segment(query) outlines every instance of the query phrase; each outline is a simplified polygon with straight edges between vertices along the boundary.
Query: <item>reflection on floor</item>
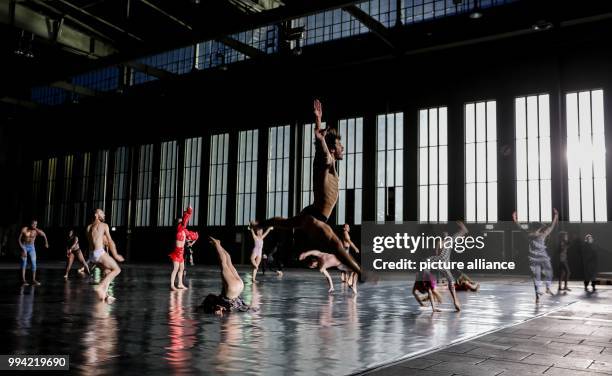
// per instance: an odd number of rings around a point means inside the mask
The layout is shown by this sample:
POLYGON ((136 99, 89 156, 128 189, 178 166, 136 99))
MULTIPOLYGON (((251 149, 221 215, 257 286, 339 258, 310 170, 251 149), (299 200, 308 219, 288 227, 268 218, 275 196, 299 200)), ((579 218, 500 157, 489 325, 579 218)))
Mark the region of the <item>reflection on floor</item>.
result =
POLYGON ((494 376, 539 375, 603 376, 612 374, 612 305, 609 305, 609 288, 603 288, 594 294, 583 294, 580 285, 575 285, 577 293, 582 295, 584 299, 543 316, 455 345, 415 358, 368 372, 367 376, 435 376, 471 375, 494 376))
POLYGON ((0 275, 3 290, 0 296, 1 354, 19 353, 36 354, 69 354, 71 369, 87 373, 107 373, 130 369, 140 374, 214 372, 222 374, 349 374, 359 372, 525 320, 576 301, 580 291, 546 298, 537 310, 533 302, 533 287, 527 278, 483 278, 480 293, 459 293, 464 310, 458 314, 452 311, 448 292, 442 289, 445 300, 444 312, 432 315, 429 308, 419 308, 410 294, 411 279, 361 284, 357 298, 348 289, 337 284, 335 293, 328 296, 325 281, 318 272, 307 270, 288 270, 282 279, 267 273, 256 286, 250 284, 246 271, 241 271, 245 284, 244 299, 259 308, 259 312, 233 314, 223 319, 193 311, 207 293, 220 291, 219 274, 214 269, 197 267, 188 271, 188 291, 172 292, 168 290, 170 266, 126 266, 112 288, 117 301, 113 306, 95 302, 89 281, 74 276, 65 284, 61 268, 45 268, 43 264, 40 287, 22 287, 17 284, 18 270, 4 270, 0 275))

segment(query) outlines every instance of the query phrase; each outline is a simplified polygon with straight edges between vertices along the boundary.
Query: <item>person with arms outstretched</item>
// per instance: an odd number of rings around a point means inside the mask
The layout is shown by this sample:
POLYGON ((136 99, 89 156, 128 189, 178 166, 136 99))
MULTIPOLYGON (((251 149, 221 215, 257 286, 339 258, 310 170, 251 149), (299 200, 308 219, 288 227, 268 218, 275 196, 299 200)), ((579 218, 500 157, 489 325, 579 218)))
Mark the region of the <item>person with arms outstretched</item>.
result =
POLYGON ((22 251, 21 254, 21 261, 22 281, 23 285, 29 285, 26 280, 25 275, 27 264, 27 258, 30 257, 32 272, 32 284, 37 286, 41 284, 36 280, 37 262, 35 243, 37 236, 42 236, 45 241, 45 248, 49 249, 49 244, 46 235, 42 230, 38 228, 38 224, 37 220, 32 220, 29 227, 23 227, 18 238, 18 242, 22 251))
POLYGON ((524 230, 518 221, 516 210, 512 215, 513 221, 520 229, 526 233, 529 243, 529 253, 528 260, 534 283, 536 301, 537 305, 540 301, 540 296, 544 294, 541 291, 541 280, 543 275, 545 279, 546 293, 552 295, 551 287, 553 275, 553 271, 550 258, 548 254, 545 242, 548 237, 552 232, 558 222, 558 213, 557 209, 553 209, 554 216, 551 224, 547 226, 541 223, 535 223, 529 226, 528 230, 524 230))

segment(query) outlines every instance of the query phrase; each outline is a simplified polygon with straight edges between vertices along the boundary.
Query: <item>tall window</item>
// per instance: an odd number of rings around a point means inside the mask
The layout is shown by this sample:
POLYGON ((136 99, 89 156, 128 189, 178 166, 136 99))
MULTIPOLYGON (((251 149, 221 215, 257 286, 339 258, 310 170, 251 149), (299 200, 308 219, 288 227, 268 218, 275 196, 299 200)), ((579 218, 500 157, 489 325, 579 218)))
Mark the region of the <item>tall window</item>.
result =
POLYGON ((50 226, 54 225, 55 197, 56 170, 57 166, 57 158, 50 158, 48 161, 47 189, 46 195, 45 208, 45 225, 50 226))
POLYGON ((161 142, 159 190, 158 226, 172 226, 174 221, 176 212, 175 208, 177 176, 176 177, 177 165, 177 141, 161 142))
POLYGON ((184 158, 183 193, 183 197, 182 210, 190 206, 193 208, 194 212, 190 223, 193 225, 199 225, 198 214, 199 216, 200 191, 201 162, 202 156, 202 137, 185 139, 184 158))
POLYGON ((606 173, 606 156, 604 126, 603 90, 593 90, 570 93, 566 94, 567 144, 569 217, 570 221, 595 222, 607 222, 606 173))
POLYGON ((150 225, 151 207, 152 183, 153 159, 153 145, 152 144, 140 145, 138 175, 136 199, 136 212, 135 225, 141 227, 150 225))
POLYGON ((362 216, 362 175, 363 165, 362 161, 363 149, 363 118, 357 118, 343 119, 339 121, 339 129, 344 147, 344 158, 339 163, 340 184, 339 191, 339 198, 337 206, 337 222, 341 224, 346 223, 357 224, 361 224, 362 216))
POLYGON ((515 98, 515 104, 516 163, 517 215, 519 221, 552 221, 551 186, 551 159, 549 94, 515 98))
POLYGON ((211 135, 210 158, 210 169, 208 199, 208 225, 226 225, 226 219, 227 183, 228 160, 229 134, 211 135))
POLYGON ((269 127, 268 138, 268 168, 267 191, 267 217, 280 216, 287 217, 289 212, 288 207, 289 168, 290 144, 290 126, 269 127))
POLYGON ((33 166, 33 187, 32 191, 33 197, 33 203, 39 203, 42 186, 42 167, 43 163, 41 159, 37 161, 34 161, 33 166))
POLYGON ((239 131, 239 137, 237 195, 236 225, 244 225, 248 224, 250 220, 255 218, 256 214, 257 171, 258 151, 258 130, 239 131))
POLYGON ((465 104, 465 167, 466 189, 466 220, 472 222, 497 222, 497 160, 496 151, 497 147, 496 124, 496 101, 491 101, 470 103, 465 104))
MULTIPOLYGON (((313 203, 314 197, 312 183, 313 185, 313 178, 312 174, 313 170, 313 163, 316 149, 315 144, 314 129, 315 125, 313 122, 308 124, 304 124, 303 129, 302 161, 301 172, 302 170, 301 181, 300 208, 304 208, 313 203)), ((326 123, 322 123, 322 128, 326 129, 326 123)))
POLYGON ((71 202, 72 182, 73 177, 72 175, 73 171, 74 157, 73 155, 68 155, 64 157, 63 191, 61 195, 60 214, 60 226, 67 226, 70 224, 71 218, 70 206, 71 202))
POLYGON ((105 206, 107 179, 108 166, 109 150, 100 150, 97 155, 95 171, 94 178, 94 209, 99 208, 104 210, 105 206))
POLYGON ((378 115, 377 120, 377 142, 376 167, 377 171, 376 196, 376 218, 377 222, 393 221, 402 221, 403 215, 403 113, 386 114, 378 115))
POLYGON ((428 222, 445 222, 448 218, 448 152, 447 129, 447 107, 437 107, 435 108, 423 109, 419 111, 419 167, 418 171, 419 191, 419 221, 428 222))
POLYGON ((114 153, 114 172, 113 187, 112 214, 111 223, 116 226, 126 226, 126 221, 127 202, 128 194, 128 175, 129 153, 129 149, 126 147, 119 147, 114 153))
POLYGON ((77 179, 75 201, 75 208, 74 215, 75 213, 74 223, 75 225, 82 226, 86 224, 91 217, 92 213, 89 212, 89 205, 88 203, 89 197, 90 171, 91 153, 83 153, 78 159, 78 176, 74 177, 77 179))

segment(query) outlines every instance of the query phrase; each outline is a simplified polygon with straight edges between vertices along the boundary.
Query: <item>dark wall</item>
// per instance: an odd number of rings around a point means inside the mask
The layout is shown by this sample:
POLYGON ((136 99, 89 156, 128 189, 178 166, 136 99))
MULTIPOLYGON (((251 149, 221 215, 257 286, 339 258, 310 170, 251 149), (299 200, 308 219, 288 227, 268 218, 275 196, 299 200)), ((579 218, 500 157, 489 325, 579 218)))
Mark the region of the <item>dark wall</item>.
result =
MULTIPOLYGON (((405 112, 405 220, 415 220, 417 215, 416 172, 417 113, 420 108, 443 105, 449 108, 449 185, 449 207, 451 220, 462 218, 464 212, 463 171, 463 103, 476 100, 496 99, 498 111, 498 147, 514 147, 514 97, 521 95, 549 92, 551 103, 551 124, 553 140, 553 205, 559 208, 563 219, 567 216, 567 204, 563 196, 565 190, 564 127, 564 93, 575 90, 601 88, 605 89, 606 123, 612 118, 612 77, 610 71, 612 53, 607 47, 612 31, 609 21, 538 32, 449 48, 418 51, 401 56, 385 53, 374 37, 365 35, 305 49, 302 56, 281 58, 262 62, 252 61, 230 65, 227 70, 214 69, 163 82, 158 81, 136 87, 120 96, 84 99, 78 104, 36 113, 20 120, 19 129, 31 129, 24 154, 19 151, 25 137, 13 138, 9 145, 16 152, 0 153, 6 157, 2 177, 25 174, 14 184, 2 188, 8 210, 3 218, 6 222, 22 221, 36 210, 27 204, 31 173, 29 169, 33 159, 79 151, 87 151, 124 145, 138 145, 223 131, 260 128, 260 137, 264 137, 266 126, 312 122, 311 99, 320 98, 324 103, 325 118, 329 123, 346 116, 364 116, 364 138, 375 135, 375 114, 396 111, 405 112), (360 51, 376 51, 369 55, 360 51)), ((172 247, 173 229, 132 229, 117 230, 118 245, 128 247, 130 259, 134 261, 163 261, 172 247)), ((499 190, 499 220, 509 220, 514 207, 514 157, 512 153, 498 156, 499 190)), ((374 220, 374 142, 364 144, 364 220, 374 220)), ((206 228, 199 225, 198 230, 221 237, 236 257, 247 254, 252 246, 244 228, 206 228), (243 242, 236 238, 237 232, 248 241, 243 242)), ((260 153, 260 180, 264 179, 265 153, 260 153)), ((61 238, 63 229, 49 229, 55 240, 61 238)), ((14 126, 3 133, 22 133, 14 126)), ((202 186, 207 187, 207 173, 203 171, 202 186)), ((60 249, 51 253, 60 258, 60 249)))

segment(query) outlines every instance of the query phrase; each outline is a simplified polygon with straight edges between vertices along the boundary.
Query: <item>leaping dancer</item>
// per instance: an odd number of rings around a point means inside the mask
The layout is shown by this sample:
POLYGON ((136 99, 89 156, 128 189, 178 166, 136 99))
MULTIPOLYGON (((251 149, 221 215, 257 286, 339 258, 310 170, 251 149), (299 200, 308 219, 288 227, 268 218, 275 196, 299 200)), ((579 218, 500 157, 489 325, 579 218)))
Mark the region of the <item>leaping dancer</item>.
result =
POLYGON ((273 227, 279 229, 287 229, 300 228, 317 247, 316 248, 331 252, 344 264, 357 273, 361 275, 361 269, 358 263, 346 252, 342 242, 327 223, 337 202, 339 193, 339 178, 336 168, 336 161, 343 159, 344 148, 337 130, 333 128, 321 129, 322 104, 316 99, 314 103, 315 125, 314 131, 315 141, 315 154, 313 162, 313 187, 314 203, 303 209, 301 213, 291 218, 275 217, 261 222, 252 221, 251 226, 257 228, 273 227))

